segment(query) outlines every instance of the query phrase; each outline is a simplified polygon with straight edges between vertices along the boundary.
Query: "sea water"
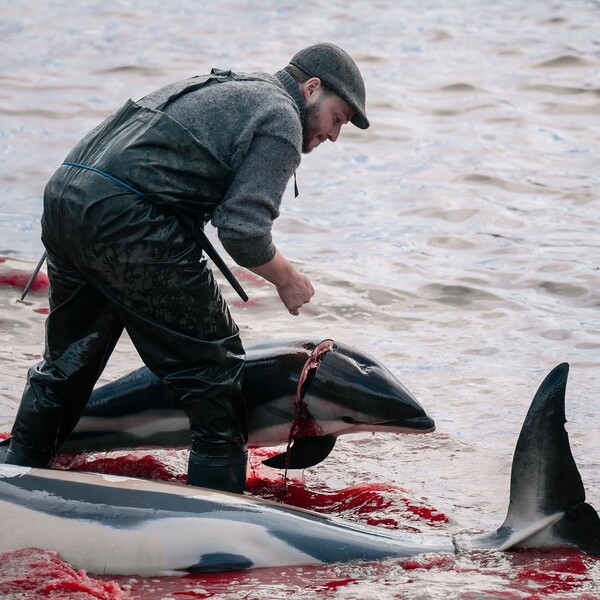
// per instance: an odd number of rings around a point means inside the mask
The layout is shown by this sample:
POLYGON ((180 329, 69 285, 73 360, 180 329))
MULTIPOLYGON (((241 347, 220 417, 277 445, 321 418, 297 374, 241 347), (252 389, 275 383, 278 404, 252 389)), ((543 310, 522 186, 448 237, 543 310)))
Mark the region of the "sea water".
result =
MULTIPOLYGON (((370 130, 345 126, 336 144, 326 143, 304 158, 297 174, 300 196, 287 189, 273 232, 276 245, 313 283, 317 294, 296 318, 283 309, 274 289, 240 269, 235 270, 252 300, 244 305, 224 281, 223 290, 246 341, 292 337, 332 338, 356 345, 384 363, 416 395, 437 424, 437 432, 424 436, 363 435, 341 440, 325 463, 304 472, 302 486, 340 491, 357 484, 396 486, 400 493, 449 517, 448 529, 498 527, 506 512, 512 451, 529 403, 547 371, 562 361, 571 365, 567 396, 568 431, 590 502, 600 507, 600 221, 598 168, 600 153, 600 5, 594 1, 499 0, 360 1, 133 1, 72 3, 46 0, 34 4, 0 1, 0 227, 0 274, 29 273, 42 251, 39 222, 44 184, 79 138, 129 98, 135 99, 171 81, 207 72, 213 67, 275 72, 300 48, 319 41, 337 42, 354 57, 365 77, 370 130)), ((347 584, 326 586, 320 593, 342 598, 476 598, 486 590, 518 599, 534 592, 598 596, 597 563, 563 554, 551 562, 495 555, 421 564, 409 571, 405 565, 358 567, 339 576, 347 584), (575 587, 561 590, 546 583, 570 579, 575 587)), ((28 368, 41 357, 47 301, 42 289, 19 303, 19 287, 0 288, 0 420, 6 432, 16 411, 28 368)), ((295 570, 222 588, 201 580, 194 589, 229 597, 273 598, 317 594, 295 570)), ((122 339, 100 381, 105 382, 142 364, 130 341, 122 339)), ((184 591, 178 584, 163 581, 162 598, 184 591)), ((339 581, 327 570, 319 582, 339 581)))

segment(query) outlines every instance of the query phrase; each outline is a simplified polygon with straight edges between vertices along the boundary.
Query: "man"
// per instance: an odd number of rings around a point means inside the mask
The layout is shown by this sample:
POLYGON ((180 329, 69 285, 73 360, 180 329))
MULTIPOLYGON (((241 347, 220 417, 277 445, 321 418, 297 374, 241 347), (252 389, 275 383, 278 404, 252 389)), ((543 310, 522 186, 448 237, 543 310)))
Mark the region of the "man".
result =
POLYGON ((357 66, 340 47, 322 42, 299 51, 285 69, 273 75, 262 73, 241 74, 215 70, 209 75, 179 82, 152 93, 136 103, 130 101, 81 140, 46 185, 41 237, 47 250, 50 312, 46 325, 46 343, 43 361, 31 369, 13 428, 6 463, 46 467, 78 421, 92 391, 124 327, 145 364, 165 382, 182 390, 182 404, 190 421, 192 444, 188 468, 188 484, 242 493, 245 484, 247 420, 241 385, 244 351, 237 328, 202 253, 209 249, 202 231, 205 222, 211 220, 226 251, 240 264, 273 284, 287 310, 294 316, 315 292, 308 277, 297 271, 273 245, 270 231, 287 184, 302 156, 327 140, 335 142, 343 125, 349 122, 364 130, 370 125, 365 113, 365 87, 357 66))

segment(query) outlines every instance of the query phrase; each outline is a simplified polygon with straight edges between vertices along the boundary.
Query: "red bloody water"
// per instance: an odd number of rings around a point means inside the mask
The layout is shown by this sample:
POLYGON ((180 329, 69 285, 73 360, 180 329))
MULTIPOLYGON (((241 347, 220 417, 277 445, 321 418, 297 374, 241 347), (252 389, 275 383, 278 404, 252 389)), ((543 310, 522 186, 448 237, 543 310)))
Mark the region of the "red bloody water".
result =
MULTIPOLYGON (((234 269, 233 274, 243 287, 262 287, 265 283, 263 279, 244 269, 234 269)), ((237 298, 231 301, 232 305, 238 308, 243 307, 250 308, 248 307, 259 306, 263 303, 260 298, 254 298, 250 297, 246 302, 237 298)))
POLYGON ((265 280, 255 275, 246 269, 234 268, 233 273, 237 279, 241 282, 243 282, 257 287, 261 287, 265 285, 265 280))
MULTIPOLYGON (((16 270, 12 270, 5 273, 0 273, 0 286, 5 286, 17 288, 21 290, 25 287, 31 276, 31 272, 16 270)), ((48 289, 49 281, 47 275, 41 271, 36 277, 30 289, 30 292, 44 292, 48 289)))
POLYGON ((0 597, 6 600, 43 598, 61 600, 67 597, 71 600, 85 600, 90 599, 117 600, 131 597, 116 582, 99 580, 89 576, 83 570, 77 571, 63 561, 55 552, 48 550, 23 549, 12 552, 0 553, 0 597))
MULTIPOLYGON (((594 585, 591 570, 597 567, 595 560, 576 550, 529 551, 502 554, 479 551, 469 552, 467 559, 450 555, 425 555, 387 562, 265 569, 242 572, 165 577, 94 576, 72 568, 51 551, 44 549, 26 549, 0 554, 0 598, 7 600, 49 598, 120 600, 125 599, 152 600, 214 598, 226 599, 251 598, 259 599, 309 597, 335 597, 342 589, 353 598, 362 597, 361 584, 385 586, 402 592, 396 598, 423 597, 417 587, 434 574, 482 580, 478 593, 467 590, 460 595, 461 600, 473 600, 489 595, 495 598, 523 599, 554 598, 591 600, 598 597, 593 591, 585 591, 594 585)), ((247 494, 387 528, 442 533, 448 522, 445 515, 409 496, 405 491, 395 485, 362 483, 340 490, 329 489, 325 484, 308 488, 302 475, 284 484, 284 479, 274 471, 261 466, 260 461, 270 454, 264 450, 256 450, 248 477, 247 494)), ((55 460, 54 467, 130 476, 166 481, 185 481, 185 475, 150 454, 133 453, 113 458, 99 455, 79 456, 61 455, 55 460)))

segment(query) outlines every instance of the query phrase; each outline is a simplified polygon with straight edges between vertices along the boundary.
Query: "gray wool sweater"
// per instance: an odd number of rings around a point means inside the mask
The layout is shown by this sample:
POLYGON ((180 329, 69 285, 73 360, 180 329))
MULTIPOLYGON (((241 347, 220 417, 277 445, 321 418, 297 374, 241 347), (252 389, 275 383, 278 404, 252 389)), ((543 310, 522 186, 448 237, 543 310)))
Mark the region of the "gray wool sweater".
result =
MULTIPOLYGON (((300 162, 305 104, 297 83, 287 72, 281 71, 274 75, 266 73, 251 73, 252 81, 227 81, 207 86, 187 93, 166 106, 164 112, 184 126, 218 158, 232 169, 233 177, 227 192, 213 213, 211 220, 226 251, 240 266, 251 267, 261 265, 272 259, 275 253, 271 232, 273 220, 278 217, 280 204, 288 182, 300 162)), ((141 104, 150 103, 168 95, 177 83, 157 91, 142 99, 141 104)))

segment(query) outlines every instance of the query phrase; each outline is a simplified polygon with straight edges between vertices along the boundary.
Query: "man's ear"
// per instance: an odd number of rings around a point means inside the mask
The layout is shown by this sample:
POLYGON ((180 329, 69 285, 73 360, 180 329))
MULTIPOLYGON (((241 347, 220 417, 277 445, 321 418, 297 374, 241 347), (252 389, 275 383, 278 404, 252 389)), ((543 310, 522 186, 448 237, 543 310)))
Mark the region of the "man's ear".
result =
POLYGON ((322 86, 320 79, 316 77, 312 77, 306 81, 307 82, 302 83, 300 87, 305 101, 308 101, 309 97, 320 90, 322 86))

